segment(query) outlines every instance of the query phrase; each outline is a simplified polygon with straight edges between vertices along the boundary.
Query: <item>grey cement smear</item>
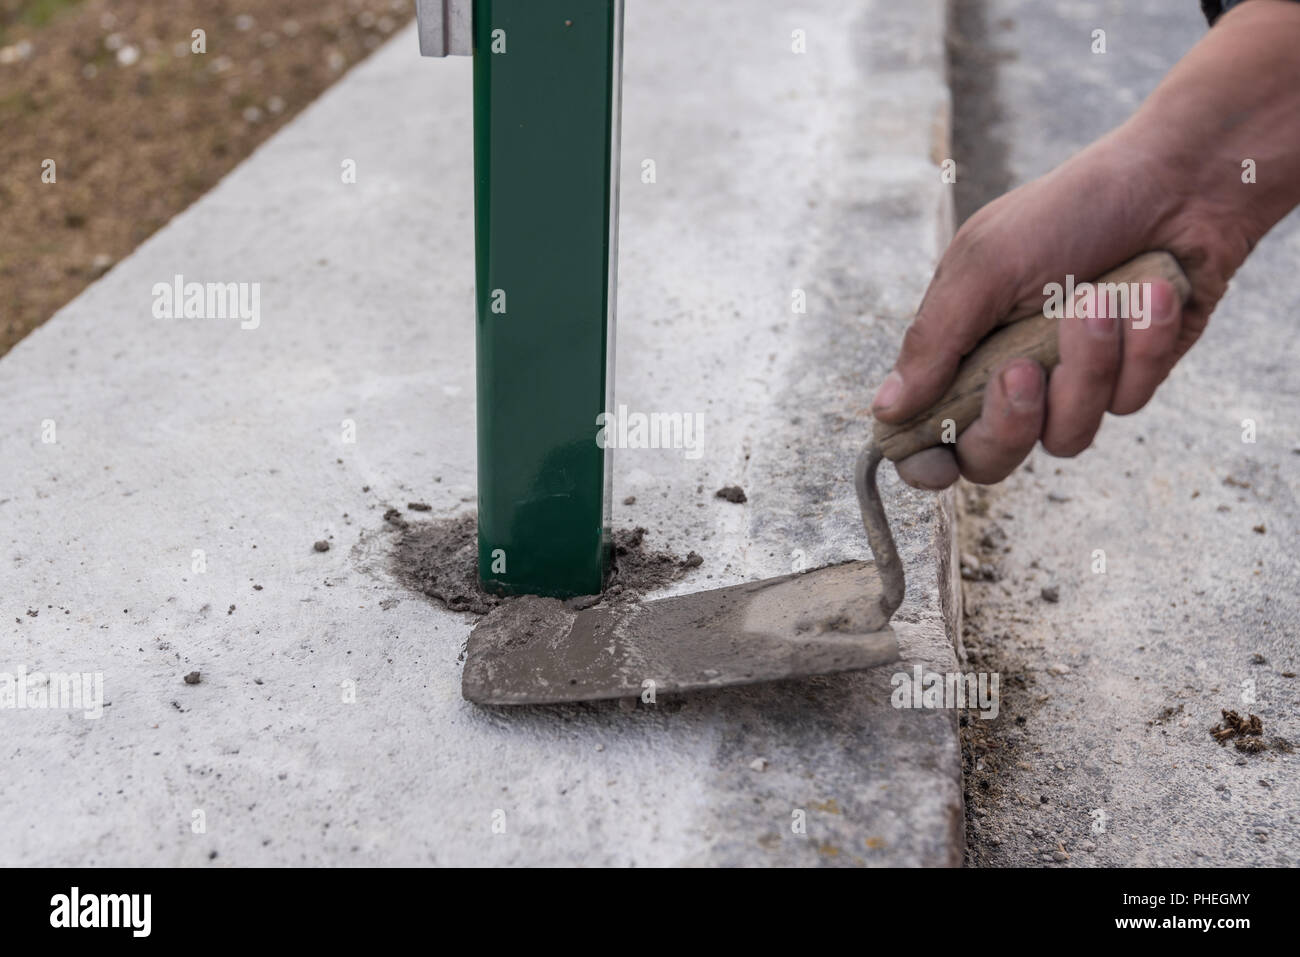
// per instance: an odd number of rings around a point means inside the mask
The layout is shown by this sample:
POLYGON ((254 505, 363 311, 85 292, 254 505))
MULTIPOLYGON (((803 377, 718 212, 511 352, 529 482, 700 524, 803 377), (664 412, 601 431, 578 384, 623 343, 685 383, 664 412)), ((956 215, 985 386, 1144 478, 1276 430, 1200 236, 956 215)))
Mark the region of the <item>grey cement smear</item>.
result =
MULTIPOLYGON (((478 552, 476 514, 469 512, 445 520, 411 521, 397 509, 388 509, 383 518, 391 539, 388 571, 405 585, 449 610, 484 615, 513 599, 484 591, 478 578, 478 552)), ((612 536, 611 572, 603 594, 572 600, 569 604, 592 604, 598 601, 635 601, 646 593, 671 585, 705 562, 693 551, 683 558, 647 547, 645 527, 616 530, 612 536)))

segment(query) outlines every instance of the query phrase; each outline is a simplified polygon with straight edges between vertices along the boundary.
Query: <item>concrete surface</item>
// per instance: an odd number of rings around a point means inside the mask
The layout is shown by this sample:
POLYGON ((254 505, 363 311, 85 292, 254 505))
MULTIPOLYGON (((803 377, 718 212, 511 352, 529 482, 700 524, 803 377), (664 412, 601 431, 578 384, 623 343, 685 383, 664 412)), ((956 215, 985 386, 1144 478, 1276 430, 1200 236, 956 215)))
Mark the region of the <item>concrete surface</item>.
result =
MULTIPOLYGON (((1235 279, 1204 335, 1146 409, 1131 418, 1107 418, 1094 448, 1075 460, 1056 460, 1036 451, 1031 466, 986 495, 974 495, 963 523, 966 547, 1001 576, 1000 582, 966 582, 967 646, 976 665, 1003 671, 1003 713, 993 727, 966 727, 971 863, 990 865, 1295 865, 1300 862, 1300 756, 1274 751, 1245 755, 1209 736, 1223 708, 1259 714, 1266 732, 1300 745, 1300 597, 1294 548, 1300 534, 1300 390, 1294 372, 1300 358, 1293 327, 1300 215, 1292 215, 1261 243, 1235 279), (978 545, 995 524, 1006 536, 1007 551, 978 545), (1256 421, 1257 442, 1242 442, 1244 419, 1256 421), (1091 570, 1096 548, 1105 551, 1106 573, 1091 570), (1043 602, 1041 588, 1057 586, 1060 603, 1043 602)), ((1052 3, 990 0, 965 35, 985 48, 980 60, 995 71, 982 79, 998 100, 983 105, 987 141, 968 144, 982 156, 1004 156, 1006 168, 978 170, 985 184, 1004 175, 1011 186, 1040 174, 1126 117, 1206 28, 1195 3, 1052 3), (1091 30, 1107 30, 1108 54, 1089 53, 1091 30)), ((958 22, 969 20, 972 4, 960 4, 958 22)), ((959 107, 967 86, 955 76, 959 107)))
MULTIPOLYGON (((459 654, 473 622, 407 591, 388 573, 384 509, 422 499, 437 519, 472 508, 474 498, 470 62, 421 60, 413 26, 352 73, 212 191, 0 361, 2 475, 0 601, 7 641, 2 670, 103 672, 106 707, 99 721, 61 710, 0 712, 0 817, 5 835, 0 864, 954 864, 963 854, 960 759, 954 711, 897 711, 889 705, 892 669, 645 705, 486 711, 461 701, 459 654), (261 283, 261 323, 152 317, 153 286, 179 274, 192 281, 261 283), (356 161, 357 183, 340 181, 347 159, 356 161)), ((946 153, 941 4, 673 2, 628 5, 617 399, 634 410, 705 413, 705 455, 693 461, 674 451, 622 451, 615 462, 616 526, 647 525, 651 546, 703 553, 706 563, 676 590, 701 589, 867 554, 850 492, 850 464, 867 430, 870 389, 883 374, 949 227, 950 196, 934 163, 946 153), (744 507, 713 498, 713 489, 736 482, 749 493, 744 507), (791 53, 792 30, 806 31, 808 54, 791 53), (791 312, 793 289, 807 292, 807 314, 791 312), (640 181, 643 159, 656 160, 657 182, 640 181)), ((886 482, 910 581, 898 622, 906 663, 953 671, 950 500, 902 490, 890 472, 886 482)))

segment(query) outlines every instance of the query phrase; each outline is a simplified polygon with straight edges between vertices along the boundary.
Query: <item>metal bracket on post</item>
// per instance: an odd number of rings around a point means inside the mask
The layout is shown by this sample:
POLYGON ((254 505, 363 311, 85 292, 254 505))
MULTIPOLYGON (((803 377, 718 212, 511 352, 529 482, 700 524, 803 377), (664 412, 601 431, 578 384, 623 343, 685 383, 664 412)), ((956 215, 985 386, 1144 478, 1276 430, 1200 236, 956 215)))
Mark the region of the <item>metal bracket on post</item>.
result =
POLYGON ((472 14, 473 0, 416 0, 416 10, 420 51, 421 55, 429 57, 472 56, 472 14))
POLYGON ((493 593, 567 597, 601 592, 610 562, 610 453, 598 438, 612 400, 617 244, 618 159, 623 0, 417 0, 421 54, 439 57, 472 53, 474 60, 474 118, 479 579, 493 593))

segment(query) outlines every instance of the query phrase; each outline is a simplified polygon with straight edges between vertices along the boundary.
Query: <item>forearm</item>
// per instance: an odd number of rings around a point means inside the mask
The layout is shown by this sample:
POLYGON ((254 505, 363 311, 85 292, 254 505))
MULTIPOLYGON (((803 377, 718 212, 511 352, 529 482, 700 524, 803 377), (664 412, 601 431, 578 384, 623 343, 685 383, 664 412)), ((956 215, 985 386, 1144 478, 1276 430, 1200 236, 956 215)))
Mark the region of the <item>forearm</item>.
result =
POLYGON ((1277 222, 1300 203, 1300 4, 1286 0, 1250 0, 1229 11, 1168 75, 1133 117, 1116 134, 1128 147, 1140 151, 1159 167, 1153 173, 1167 176, 1176 195, 1172 203, 1180 212, 1217 223, 1250 248, 1277 222), (1247 182, 1248 165, 1253 167, 1253 182, 1247 182))

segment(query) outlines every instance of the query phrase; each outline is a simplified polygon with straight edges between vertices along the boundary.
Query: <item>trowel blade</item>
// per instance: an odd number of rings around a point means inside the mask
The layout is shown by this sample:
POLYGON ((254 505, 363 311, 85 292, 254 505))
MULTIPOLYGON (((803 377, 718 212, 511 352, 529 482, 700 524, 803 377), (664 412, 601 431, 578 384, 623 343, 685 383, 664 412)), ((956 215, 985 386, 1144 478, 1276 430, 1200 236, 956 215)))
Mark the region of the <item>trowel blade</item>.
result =
POLYGON ((575 611, 558 600, 531 596, 504 603, 482 620, 470 635, 462 681, 462 695, 471 702, 494 705, 559 703, 640 696, 647 688, 665 694, 869 668, 899 659, 896 637, 881 609, 881 584, 873 561, 856 561, 791 575, 643 603, 613 603, 575 611))

